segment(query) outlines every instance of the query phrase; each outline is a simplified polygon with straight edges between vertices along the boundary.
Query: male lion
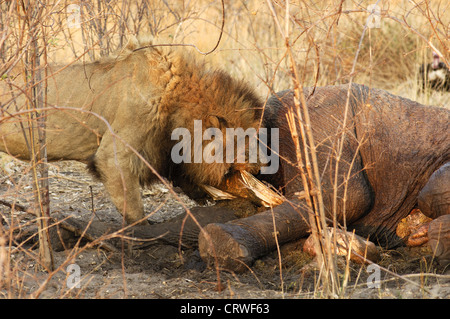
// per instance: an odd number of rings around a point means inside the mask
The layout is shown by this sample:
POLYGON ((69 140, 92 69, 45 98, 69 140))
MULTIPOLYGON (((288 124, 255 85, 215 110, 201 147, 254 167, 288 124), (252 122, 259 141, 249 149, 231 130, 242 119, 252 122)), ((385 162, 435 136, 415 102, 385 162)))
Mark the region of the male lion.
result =
MULTIPOLYGON (((211 127, 223 130, 228 127, 247 129, 256 128, 259 122, 263 103, 245 83, 235 80, 222 71, 210 70, 179 49, 150 45, 145 47, 137 41, 130 41, 129 45, 116 57, 92 63, 78 64, 66 67, 49 65, 47 108, 51 108, 47 115, 47 144, 48 160, 75 160, 88 163, 91 170, 101 179, 117 208, 129 224, 143 219, 144 214, 140 191, 140 184, 151 182, 157 178, 153 171, 140 159, 136 152, 145 159, 158 174, 189 190, 201 184, 218 185, 226 173, 232 171, 238 166, 251 172, 256 170, 256 164, 217 162, 183 163, 175 164, 171 159, 171 149, 179 141, 171 139, 171 132, 177 128, 187 128, 193 137, 194 120, 201 120, 203 131, 211 127)), ((29 159, 29 133, 25 114, 17 111, 24 110, 27 99, 23 90, 17 88, 23 85, 17 81, 11 85, 1 80, 0 87, 0 102, 3 116, 0 126, 0 149, 20 159, 29 159)), ((22 78, 11 70, 7 79, 22 78)), ((191 153, 191 158, 200 149, 193 149, 191 153)), ((198 146, 205 148, 207 140, 198 146)))

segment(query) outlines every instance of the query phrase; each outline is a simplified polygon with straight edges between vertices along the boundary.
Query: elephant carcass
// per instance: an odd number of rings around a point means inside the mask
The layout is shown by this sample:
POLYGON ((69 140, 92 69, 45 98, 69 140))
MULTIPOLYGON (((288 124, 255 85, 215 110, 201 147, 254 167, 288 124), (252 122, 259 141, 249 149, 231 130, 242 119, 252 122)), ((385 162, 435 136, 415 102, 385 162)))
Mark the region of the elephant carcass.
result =
MULTIPOLYGON (((337 221, 364 238, 369 238, 380 246, 392 248, 402 243, 395 231, 398 222, 407 215, 417 203, 419 193, 437 169, 450 160, 450 111, 443 108, 425 106, 411 100, 396 96, 382 90, 369 88, 362 85, 354 84, 350 87, 346 85, 304 89, 311 120, 313 133, 317 148, 317 153, 324 204, 328 217, 332 218, 336 213, 337 221), (339 163, 337 163, 337 145, 345 138, 339 163), (333 185, 337 185, 337 206, 333 209, 333 185), (334 180, 336 166, 338 170, 338 182, 334 180), (347 101, 349 111, 345 115, 347 101)), ((250 217, 221 224, 211 224, 204 228, 199 237, 200 253, 205 260, 213 260, 215 255, 224 267, 235 270, 243 270, 257 258, 275 249, 276 244, 304 237, 310 229, 304 202, 295 195, 303 189, 297 162, 295 145, 286 117, 290 109, 295 112, 293 91, 283 91, 270 98, 266 104, 264 122, 267 128, 279 128, 280 169, 274 174, 257 176, 282 191, 288 200, 270 210, 250 217)))

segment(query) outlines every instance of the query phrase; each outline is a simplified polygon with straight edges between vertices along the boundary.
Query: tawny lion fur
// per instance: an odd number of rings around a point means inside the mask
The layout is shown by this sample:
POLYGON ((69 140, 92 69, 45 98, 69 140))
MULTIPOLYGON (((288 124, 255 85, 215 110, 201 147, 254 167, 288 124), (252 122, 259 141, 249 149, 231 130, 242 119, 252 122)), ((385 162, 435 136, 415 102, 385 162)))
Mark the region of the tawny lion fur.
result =
MULTIPOLYGON (((147 166, 133 153, 134 148, 160 175, 183 185, 195 186, 202 184, 218 185, 226 173, 233 169, 234 164, 222 163, 174 164, 170 157, 172 146, 179 141, 171 141, 171 132, 176 128, 188 128, 192 137, 194 120, 201 120, 203 128, 217 127, 223 130, 227 127, 257 128, 263 103, 244 82, 234 80, 224 72, 209 69, 185 53, 186 49, 151 46, 141 49, 145 45, 132 40, 119 55, 93 63, 75 64, 67 67, 49 66, 47 108, 55 108, 47 111, 47 151, 49 160, 75 160, 88 163, 104 184, 113 202, 129 223, 142 219, 144 214, 140 191, 140 184, 153 181, 156 177, 147 166)), ((30 159, 27 144, 30 135, 24 111, 27 100, 23 90, 15 89, 24 85, 17 80, 24 77, 12 70, 8 75, 8 80, 18 76, 12 86, 1 80, 0 87, 0 101, 4 115, 0 125, 0 150, 22 159, 30 159)), ((246 168, 252 172, 253 166, 246 168)))

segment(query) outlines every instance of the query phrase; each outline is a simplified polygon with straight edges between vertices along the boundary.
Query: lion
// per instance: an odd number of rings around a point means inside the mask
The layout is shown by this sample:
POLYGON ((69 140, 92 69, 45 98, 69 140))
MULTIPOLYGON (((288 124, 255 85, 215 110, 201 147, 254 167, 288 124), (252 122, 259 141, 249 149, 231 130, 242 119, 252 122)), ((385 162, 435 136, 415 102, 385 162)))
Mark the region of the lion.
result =
MULTIPOLYGON (((232 79, 226 72, 208 67, 181 48, 159 46, 132 40, 118 55, 91 63, 81 63, 68 66, 52 65, 48 67, 47 101, 45 107, 47 111, 46 126, 47 156, 49 161, 74 160, 86 163, 93 174, 101 180, 119 212, 123 215, 128 224, 145 220, 140 190, 141 185, 152 183, 162 176, 189 193, 195 194, 201 185, 219 185, 226 174, 232 173, 236 169, 243 169, 254 173, 259 164, 221 161, 209 162, 195 160, 176 163, 171 159, 171 150, 178 141, 171 136, 176 128, 186 128, 194 137, 194 120, 201 121, 203 133, 207 128, 218 128, 223 132, 227 127, 240 128, 257 128, 261 117, 263 102, 244 81, 232 79)), ((13 70, 8 75, 7 80, 15 78, 13 85, 1 80, 0 99, 3 115, 0 127, 0 150, 22 160, 29 160, 30 131, 27 126, 25 108, 27 98, 23 90, 17 88, 21 86, 17 73, 13 70)), ((207 141, 203 141, 199 146, 205 148, 207 141)), ((194 148, 191 155, 200 150, 194 148)), ((223 137, 225 145, 230 142, 223 137)))

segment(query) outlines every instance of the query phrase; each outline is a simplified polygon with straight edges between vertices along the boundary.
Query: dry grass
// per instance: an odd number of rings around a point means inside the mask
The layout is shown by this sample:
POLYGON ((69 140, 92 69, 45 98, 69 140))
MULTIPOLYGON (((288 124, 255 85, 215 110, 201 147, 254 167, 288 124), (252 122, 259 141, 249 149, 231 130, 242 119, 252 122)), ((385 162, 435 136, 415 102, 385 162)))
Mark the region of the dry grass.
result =
MULTIPOLYGON (((428 1, 417 3, 413 1, 379 1, 382 17, 379 28, 369 29, 361 44, 354 74, 350 74, 362 32, 368 16, 367 8, 371 1, 346 2, 341 6, 339 0, 316 2, 303 1, 290 4, 290 32, 293 54, 299 67, 304 86, 341 84, 349 81, 350 76, 357 82, 401 93, 412 98, 416 97, 415 80, 419 64, 432 60, 430 42, 442 53, 444 61, 448 62, 450 57, 448 34, 450 5, 445 1, 428 1), (428 6, 431 17, 426 16, 428 6)), ((50 62, 70 62, 77 58, 83 61, 94 60, 114 52, 124 45, 131 35, 152 35, 159 43, 192 44, 205 53, 214 47, 221 32, 222 10, 220 1, 200 1, 190 2, 184 6, 182 1, 157 1, 143 2, 114 1, 99 8, 97 1, 81 7, 81 28, 67 28, 67 20, 72 15, 65 13, 71 1, 57 1, 53 7, 50 0, 46 12, 47 48, 50 62)), ((234 76, 246 79, 263 94, 292 87, 289 62, 284 59, 286 52, 283 37, 278 31, 271 12, 266 3, 257 1, 236 1, 225 5, 225 26, 219 47, 211 55, 197 57, 225 69, 234 76)), ((10 28, 3 31, 6 41, 2 42, 3 59, 16 50, 21 35, 18 28, 10 28)), ((284 26, 284 2, 274 2, 274 8, 279 14, 280 24, 284 26)), ((7 6, 4 1, 2 17, 3 21, 8 21, 7 6)), ((8 63, 0 69, 1 74, 7 71, 8 63)), ((436 103, 442 105, 442 100, 438 98, 436 103)), ((10 19, 14 21, 14 14, 10 19)))
MULTIPOLYGON (((166 1, 162 0, 140 1, 83 2, 80 14, 67 12, 67 8, 73 2, 68 1, 47 1, 38 24, 29 26, 30 30, 39 30, 39 43, 41 51, 45 47, 49 62, 68 63, 75 61, 91 61, 114 52, 124 45, 130 36, 147 34, 155 38, 158 43, 175 44, 191 44, 204 53, 214 48, 221 36, 218 48, 208 56, 197 53, 198 58, 225 69, 237 78, 246 78, 262 96, 267 97, 272 93, 292 87, 296 81, 303 86, 340 84, 354 82, 380 88, 425 104, 432 104, 450 108, 449 93, 437 92, 419 93, 416 79, 419 65, 431 60, 432 50, 438 50, 445 64, 450 65, 450 4, 447 0, 405 1, 378 1, 381 11, 380 28, 365 28, 368 15, 367 6, 377 1, 301 1, 290 4, 286 15, 286 3, 282 1, 234 1, 225 3, 225 27, 221 30, 223 18, 221 1, 166 1), (66 21, 79 18, 82 25, 69 27, 66 21), (289 50, 286 45, 286 36, 289 40, 289 50)), ((0 1, 0 78, 7 82, 10 69, 15 66, 24 66, 27 50, 31 45, 27 36, 27 27, 18 1, 0 1)), ((23 264, 11 259, 12 242, 5 241, 4 230, 0 225, 0 292, 5 297, 15 297, 8 292, 19 291, 23 281, 23 264)), ((12 197, 22 186, 23 180, 15 175, 14 182, 4 187, 5 191, 0 197, 12 197)), ((9 209, 2 209, 2 213, 10 223, 9 209)), ((8 171, 10 163, 2 163, 4 171, 8 171)), ((28 257, 38 259, 32 252, 26 252, 28 257)), ((339 286, 342 292, 346 289, 343 280, 339 286)), ((193 46, 185 49, 197 52, 193 46)), ((20 298, 27 296, 19 293, 20 298)), ((3 183, 10 179, 1 179, 3 183)))

